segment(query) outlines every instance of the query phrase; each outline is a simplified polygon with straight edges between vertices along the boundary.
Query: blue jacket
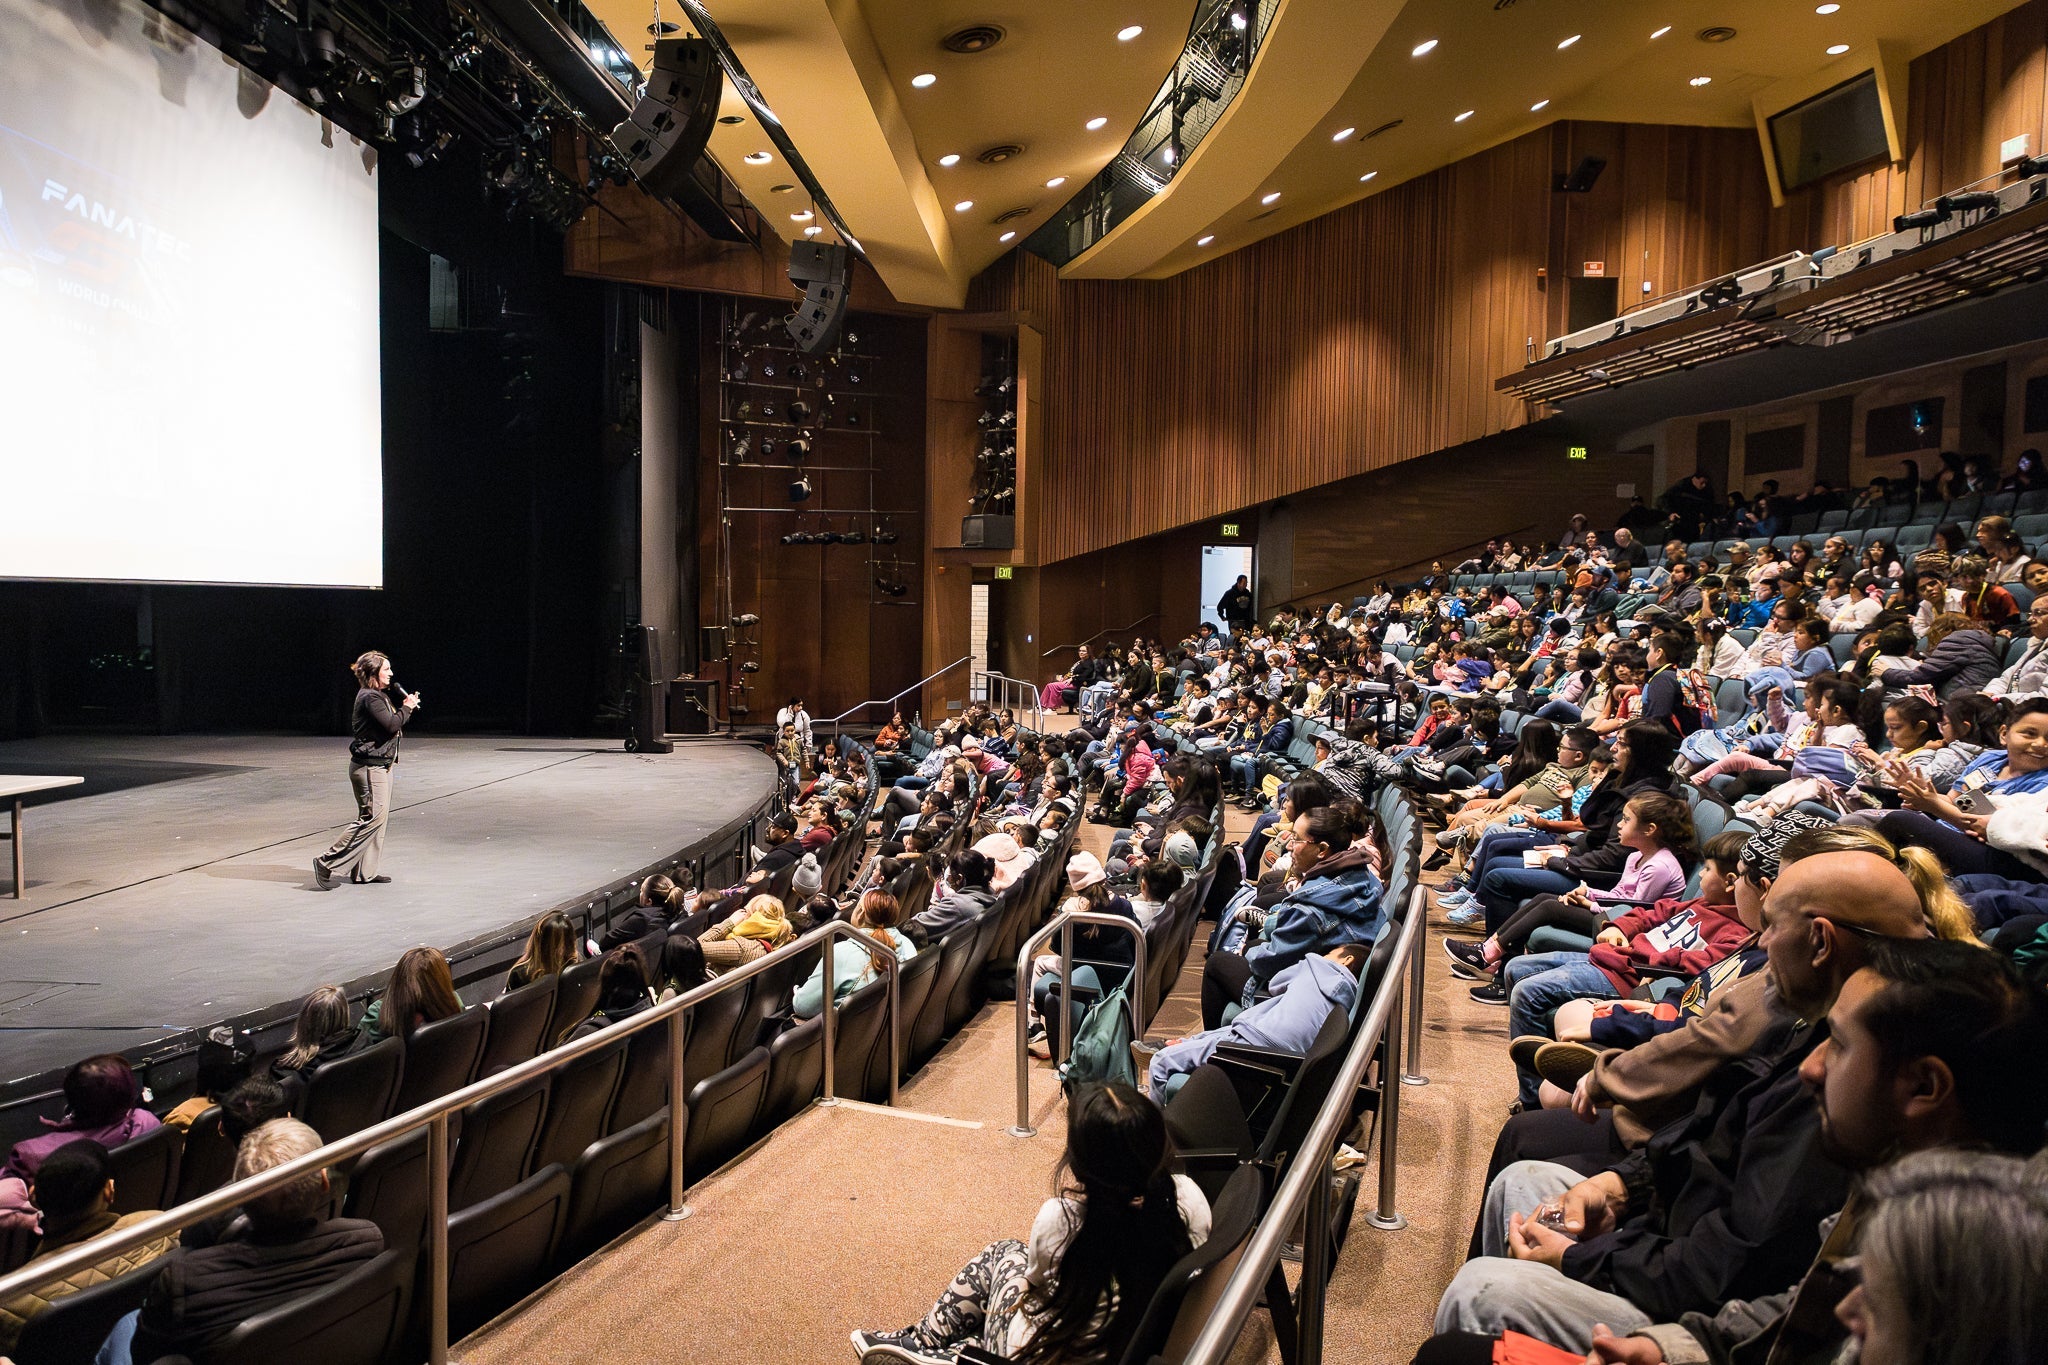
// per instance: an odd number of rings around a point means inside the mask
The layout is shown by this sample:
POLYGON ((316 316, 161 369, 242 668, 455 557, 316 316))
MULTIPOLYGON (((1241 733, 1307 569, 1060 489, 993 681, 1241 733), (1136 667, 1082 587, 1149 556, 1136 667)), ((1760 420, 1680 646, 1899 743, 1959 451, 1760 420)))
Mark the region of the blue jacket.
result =
POLYGON ((1156 1053, 1150 1067, 1150 1094, 1161 1097, 1171 1078, 1189 1073, 1206 1063, 1223 1043, 1238 1044, 1304 1056, 1332 1011, 1350 1012, 1356 1002, 1359 983, 1351 971, 1317 953, 1278 973, 1272 981, 1276 994, 1243 1010, 1225 1027, 1196 1034, 1156 1053))
POLYGON ((1373 943, 1387 924, 1381 886, 1363 852, 1346 849, 1317 864, 1306 883, 1270 911, 1256 939, 1243 953, 1251 972, 1241 1002, 1249 1007, 1283 970, 1314 954, 1348 943, 1373 943))
POLYGON ((1258 746, 1258 751, 1281 754, 1285 753, 1292 738, 1293 724, 1291 720, 1283 719, 1274 724, 1265 734, 1258 746))

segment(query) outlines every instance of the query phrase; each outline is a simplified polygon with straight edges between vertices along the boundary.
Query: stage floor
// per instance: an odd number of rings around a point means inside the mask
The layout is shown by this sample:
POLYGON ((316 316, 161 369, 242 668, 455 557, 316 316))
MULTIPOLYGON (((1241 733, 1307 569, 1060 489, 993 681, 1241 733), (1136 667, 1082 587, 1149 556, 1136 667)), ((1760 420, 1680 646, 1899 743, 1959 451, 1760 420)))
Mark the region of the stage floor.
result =
POLYGON ((714 740, 681 744, 672 755, 629 754, 602 741, 409 737, 397 772, 383 867, 391 885, 316 887, 309 864, 354 816, 342 738, 73 736, 0 743, 0 773, 85 774, 87 785, 49 794, 26 812, 27 899, 0 899, 0 1084, 104 1051, 121 1050, 298 997, 315 986, 383 972, 409 945, 457 945, 597 891, 738 824, 775 788, 773 762, 754 747, 714 740))

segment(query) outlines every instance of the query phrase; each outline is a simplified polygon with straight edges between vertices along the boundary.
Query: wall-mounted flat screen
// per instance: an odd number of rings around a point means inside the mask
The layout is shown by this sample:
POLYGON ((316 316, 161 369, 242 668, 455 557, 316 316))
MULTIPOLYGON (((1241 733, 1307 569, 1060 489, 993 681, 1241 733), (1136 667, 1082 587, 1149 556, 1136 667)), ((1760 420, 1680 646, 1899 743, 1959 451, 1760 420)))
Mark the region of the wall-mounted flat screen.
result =
POLYGON ((1889 150, 1875 72, 1866 70, 1855 77, 1772 116, 1767 121, 1781 188, 1788 192, 1859 163, 1887 155, 1889 150))

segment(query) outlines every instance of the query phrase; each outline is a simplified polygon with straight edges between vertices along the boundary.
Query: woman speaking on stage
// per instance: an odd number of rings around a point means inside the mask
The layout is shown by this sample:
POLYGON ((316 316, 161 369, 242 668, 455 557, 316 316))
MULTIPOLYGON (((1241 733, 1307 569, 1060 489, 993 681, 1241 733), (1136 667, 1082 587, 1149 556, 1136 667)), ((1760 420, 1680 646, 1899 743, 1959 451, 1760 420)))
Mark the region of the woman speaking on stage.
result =
POLYGON ((354 883, 387 883, 392 879, 378 872, 390 805, 391 767, 395 764, 405 724, 421 705, 420 695, 393 688, 391 661, 379 651, 363 653, 351 666, 359 685, 352 709, 349 778, 359 815, 331 848, 313 861, 313 873, 322 889, 344 874, 354 883))

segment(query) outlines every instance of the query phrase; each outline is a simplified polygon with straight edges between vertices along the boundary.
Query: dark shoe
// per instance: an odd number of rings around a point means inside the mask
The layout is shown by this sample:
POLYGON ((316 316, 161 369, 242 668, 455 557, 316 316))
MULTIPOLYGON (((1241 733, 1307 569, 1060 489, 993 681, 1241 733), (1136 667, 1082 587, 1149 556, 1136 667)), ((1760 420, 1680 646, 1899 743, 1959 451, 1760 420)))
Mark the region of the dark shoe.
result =
POLYGON ((352 884, 389 884, 392 880, 390 876, 381 874, 376 876, 366 878, 358 873, 351 877, 352 884))
POLYGON ((1581 1079, 1594 1068, 1599 1056, 1598 1050, 1577 1042, 1548 1041, 1534 1053, 1532 1068, 1542 1079, 1567 1091, 1573 1090, 1581 1079))
POLYGON ((925 1352, 911 1342, 909 1330, 891 1333, 856 1331, 850 1333, 850 1339, 859 1358, 864 1361, 908 1362, 912 1365, 954 1365, 952 1357, 925 1352))
POLYGON ((1536 1070, 1536 1057, 1543 1047, 1550 1045, 1551 1040, 1541 1035, 1523 1035, 1512 1040, 1509 1048, 1510 1058, 1518 1068, 1532 1072, 1536 1070))
POLYGON ((1421 870, 1427 872, 1434 872, 1447 865, 1451 858, 1451 850, 1443 845, 1438 845, 1432 853, 1421 864, 1421 870))
POLYGON ((1484 1004, 1503 1006, 1508 1004, 1509 996, 1506 988, 1500 981, 1496 980, 1474 988, 1469 993, 1473 1001, 1484 1004))
POLYGON ((1494 968, 1486 959, 1482 944, 1466 940, 1446 937, 1443 942, 1444 951, 1451 961, 1451 967, 1455 975, 1474 981, 1491 981, 1494 976, 1494 968))
POLYGON ((313 861, 312 868, 317 885, 324 889, 332 885, 333 879, 331 873, 321 859, 317 858, 313 861))

